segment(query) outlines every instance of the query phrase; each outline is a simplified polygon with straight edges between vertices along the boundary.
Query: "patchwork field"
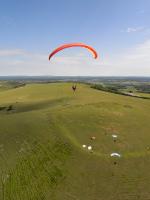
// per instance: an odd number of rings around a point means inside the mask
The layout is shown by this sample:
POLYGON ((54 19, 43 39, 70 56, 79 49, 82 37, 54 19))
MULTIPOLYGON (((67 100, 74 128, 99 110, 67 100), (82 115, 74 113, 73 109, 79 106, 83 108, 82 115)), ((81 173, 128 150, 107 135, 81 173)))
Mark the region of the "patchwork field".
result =
POLYGON ((150 179, 150 100, 124 96, 93 89, 88 85, 80 84, 77 85, 77 91, 74 93, 71 88, 71 83, 52 83, 50 84, 28 84, 17 88, 5 87, 1 87, 0 92, 0 171, 1 178, 0 187, 0 199, 5 200, 100 200, 150 200, 150 191, 149 187, 150 179), (121 158, 114 158, 109 155, 114 152, 121 154, 121 158), (83 144, 93 146, 91 151, 82 147, 83 144), (113 133, 119 136, 115 142, 112 137, 113 133), (91 140, 94 135, 95 139, 91 140))

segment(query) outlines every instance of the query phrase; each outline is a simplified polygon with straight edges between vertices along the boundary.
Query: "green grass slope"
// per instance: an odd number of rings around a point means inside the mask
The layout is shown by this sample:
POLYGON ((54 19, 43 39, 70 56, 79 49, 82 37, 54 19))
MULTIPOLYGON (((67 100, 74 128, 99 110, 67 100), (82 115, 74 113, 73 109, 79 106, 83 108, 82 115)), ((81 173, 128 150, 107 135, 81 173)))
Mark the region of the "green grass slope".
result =
POLYGON ((149 185, 150 179, 149 166, 150 168, 150 101, 142 99, 135 98, 94 90, 87 85, 79 84, 76 93, 72 92, 70 83, 57 83, 53 84, 30 84, 19 88, 3 90, 0 93, 0 107, 5 109, 0 109, 0 179, 0 199, 5 200, 86 200, 138 200, 148 200, 150 195, 149 185), (121 154, 121 158, 111 158, 110 155, 113 151, 121 154), (84 144, 93 146, 93 151, 91 152, 81 146, 84 144), (117 134, 118 138, 116 142, 113 141, 112 134, 117 134), (91 140, 92 135, 96 137, 96 140, 91 140), (11 104, 11 110, 8 109, 11 104))

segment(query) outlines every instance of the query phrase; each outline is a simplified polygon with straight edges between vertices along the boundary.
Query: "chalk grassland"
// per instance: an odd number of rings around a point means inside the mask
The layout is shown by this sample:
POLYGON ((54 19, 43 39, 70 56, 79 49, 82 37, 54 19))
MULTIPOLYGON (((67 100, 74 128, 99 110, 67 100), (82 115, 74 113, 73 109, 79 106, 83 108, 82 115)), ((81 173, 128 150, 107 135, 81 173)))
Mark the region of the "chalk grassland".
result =
POLYGON ((88 85, 78 84, 76 94, 71 89, 71 84, 67 83, 56 83, 54 84, 29 84, 23 87, 13 89, 1 90, 0 95, 0 107, 5 108, 0 110, 0 176, 1 186, 0 199, 5 200, 86 200, 123 200, 148 200, 150 197, 149 185, 150 181, 150 100, 129 97, 100 91, 90 88, 88 85), (115 159, 110 157, 111 152, 117 152, 122 155, 120 159, 115 159), (86 149, 82 148, 83 144, 90 145, 94 148, 92 153, 86 149), (116 142, 113 141, 112 134, 117 134, 118 138, 116 142), (89 139, 93 136, 97 138, 94 140, 89 139), (11 105, 11 110, 7 108, 11 105), (116 160, 116 165, 113 164, 116 160))

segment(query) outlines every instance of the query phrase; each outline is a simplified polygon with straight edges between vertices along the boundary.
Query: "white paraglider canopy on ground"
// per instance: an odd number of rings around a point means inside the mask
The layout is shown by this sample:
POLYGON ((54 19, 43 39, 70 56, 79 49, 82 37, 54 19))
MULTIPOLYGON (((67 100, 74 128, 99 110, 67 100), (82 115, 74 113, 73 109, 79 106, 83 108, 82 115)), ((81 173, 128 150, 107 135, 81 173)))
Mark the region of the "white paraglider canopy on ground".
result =
POLYGON ((122 156, 118 153, 114 153, 116 152, 112 153, 109 155, 112 157, 120 157, 122 156))
POLYGON ((117 138, 118 136, 114 134, 112 136, 113 138, 117 138))
POLYGON ((92 146, 88 146, 88 150, 92 150, 92 146))

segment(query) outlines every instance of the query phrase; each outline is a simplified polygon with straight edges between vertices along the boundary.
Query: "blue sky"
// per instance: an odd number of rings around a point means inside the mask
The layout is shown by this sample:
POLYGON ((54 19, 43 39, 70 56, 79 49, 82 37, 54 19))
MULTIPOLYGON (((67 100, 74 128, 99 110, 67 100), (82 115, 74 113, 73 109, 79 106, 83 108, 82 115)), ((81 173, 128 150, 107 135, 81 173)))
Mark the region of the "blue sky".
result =
POLYGON ((109 75, 141 75, 150 76, 150 1, 148 0, 73 0, 28 0, 24 1, 16 0, 0 0, 0 65, 1 75, 109 75), (47 59, 49 53, 56 47, 61 44, 70 42, 82 42, 93 46, 98 52, 101 58, 97 60, 93 60, 85 49, 78 48, 66 50, 60 53, 49 63, 47 59))

